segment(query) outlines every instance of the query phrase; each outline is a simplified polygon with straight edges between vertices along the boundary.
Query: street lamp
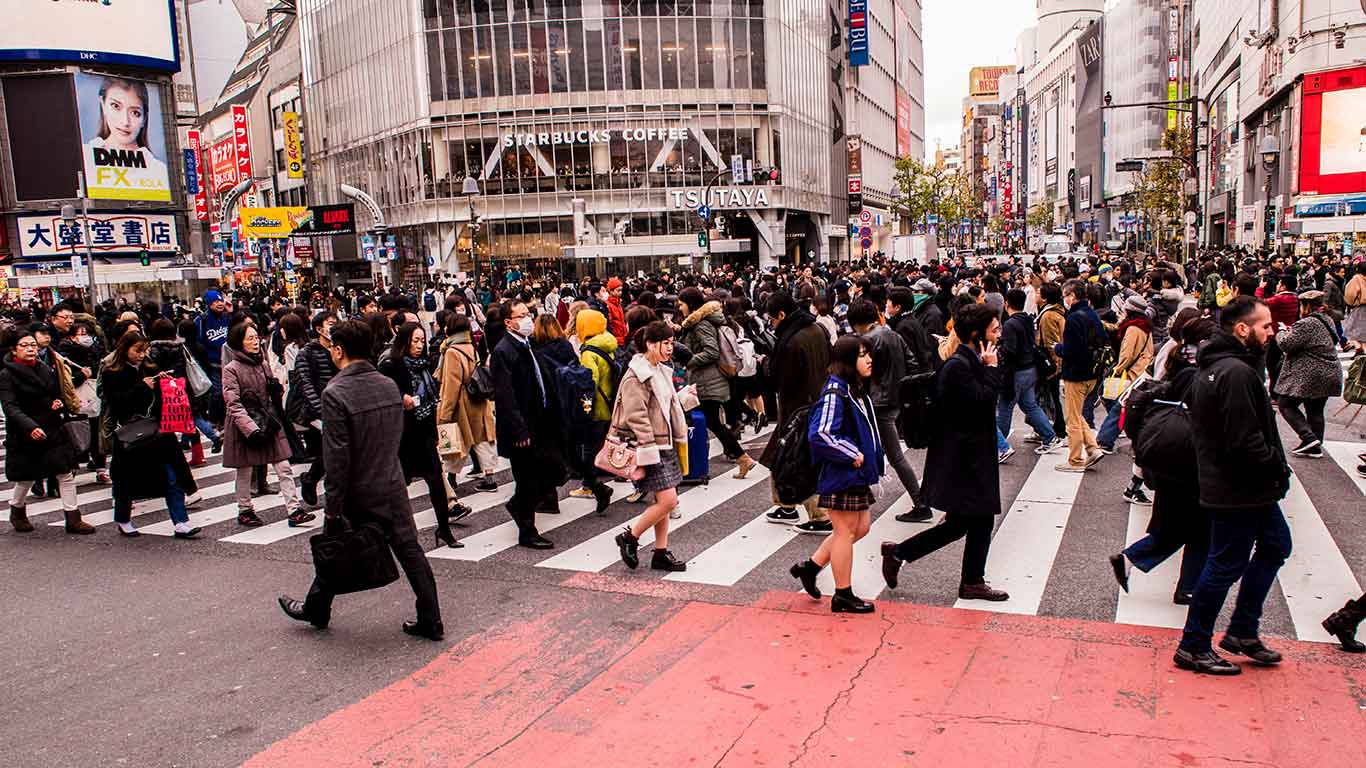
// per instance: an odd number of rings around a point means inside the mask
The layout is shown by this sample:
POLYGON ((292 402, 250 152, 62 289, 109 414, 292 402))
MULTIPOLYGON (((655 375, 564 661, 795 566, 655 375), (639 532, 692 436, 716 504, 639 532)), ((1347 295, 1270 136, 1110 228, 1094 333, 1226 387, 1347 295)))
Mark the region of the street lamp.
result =
POLYGON ((1266 174, 1264 189, 1266 204, 1266 214, 1263 218, 1267 225, 1267 237, 1268 251, 1274 250, 1276 218, 1271 196, 1273 170, 1277 167, 1280 151, 1279 141, 1274 133, 1268 132, 1262 139, 1259 145, 1259 152, 1266 174))
POLYGON ((462 195, 466 197, 468 202, 470 237, 470 246, 474 283, 477 289, 478 283, 479 270, 476 239, 479 225, 475 215, 474 200, 480 193, 478 181, 468 174, 464 179, 462 185, 462 195))

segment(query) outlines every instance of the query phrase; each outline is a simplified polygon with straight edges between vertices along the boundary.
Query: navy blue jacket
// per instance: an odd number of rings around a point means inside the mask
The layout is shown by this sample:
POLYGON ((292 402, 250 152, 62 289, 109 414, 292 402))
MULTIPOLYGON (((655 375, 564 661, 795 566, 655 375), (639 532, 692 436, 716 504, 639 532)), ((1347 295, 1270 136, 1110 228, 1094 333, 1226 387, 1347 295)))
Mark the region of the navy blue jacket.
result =
POLYGON ((884 469, 884 454, 874 415, 872 400, 867 394, 857 402, 849 392, 847 384, 836 376, 830 376, 820 397, 811 409, 808 424, 808 439, 818 472, 817 492, 823 494, 831 494, 854 488, 872 486, 879 481, 884 469), (855 468, 852 463, 860 452, 864 459, 861 467, 855 468))
POLYGON ((1091 345, 1091 337, 1105 339, 1104 325, 1088 301, 1078 300, 1066 313, 1062 342, 1056 346, 1055 351, 1062 358, 1061 380, 1076 382, 1092 381, 1096 379, 1094 354, 1091 345))

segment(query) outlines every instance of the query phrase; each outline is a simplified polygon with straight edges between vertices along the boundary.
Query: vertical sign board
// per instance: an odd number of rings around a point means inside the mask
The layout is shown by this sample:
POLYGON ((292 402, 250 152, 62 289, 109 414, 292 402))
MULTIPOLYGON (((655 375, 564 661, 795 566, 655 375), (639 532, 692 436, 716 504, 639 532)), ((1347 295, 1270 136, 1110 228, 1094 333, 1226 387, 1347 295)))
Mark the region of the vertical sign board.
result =
POLYGON ((867 0, 848 0, 848 53, 850 66, 867 66, 870 62, 868 42, 867 13, 867 0))
POLYGON ((237 167, 237 176, 239 181, 252 178, 251 162, 247 115, 246 107, 242 105, 233 105, 231 109, 234 153, 237 167))
MULTIPOLYGON (((208 221, 208 207, 207 194, 208 180, 206 170, 203 166, 203 154, 201 150, 201 135, 198 130, 190 129, 187 133, 188 152, 193 153, 196 184, 195 188, 191 193, 194 197, 194 211, 195 219, 199 221, 208 221)), ((190 174, 187 169, 187 179, 190 174)))
POLYGON ((302 149, 299 125, 299 115, 295 112, 284 112, 282 118, 287 167, 287 177, 291 179, 300 179, 304 178, 302 149))
POLYGON ((911 151, 911 101, 909 96, 899 85, 896 89, 896 123, 897 153, 898 157, 904 157, 909 155, 911 151))

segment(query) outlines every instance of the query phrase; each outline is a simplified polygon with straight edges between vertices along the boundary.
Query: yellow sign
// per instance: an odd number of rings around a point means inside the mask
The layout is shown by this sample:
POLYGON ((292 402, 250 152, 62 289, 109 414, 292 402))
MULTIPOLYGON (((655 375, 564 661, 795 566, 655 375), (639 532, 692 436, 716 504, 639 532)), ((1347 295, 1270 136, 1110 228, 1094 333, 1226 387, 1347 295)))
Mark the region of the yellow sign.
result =
POLYGON ((243 236, 250 238, 281 238, 290 236, 295 230, 311 219, 311 211, 305 206, 291 206, 287 207, 242 207, 239 213, 242 225, 243 236))
POLYGON ((283 128, 288 179, 300 179, 304 178, 302 148, 299 127, 299 114, 294 112, 283 112, 283 128))
POLYGON ((993 97, 999 95, 999 78, 1004 74, 1008 74, 1016 71, 1015 66, 982 66, 970 68, 969 77, 969 94, 973 97, 993 97))

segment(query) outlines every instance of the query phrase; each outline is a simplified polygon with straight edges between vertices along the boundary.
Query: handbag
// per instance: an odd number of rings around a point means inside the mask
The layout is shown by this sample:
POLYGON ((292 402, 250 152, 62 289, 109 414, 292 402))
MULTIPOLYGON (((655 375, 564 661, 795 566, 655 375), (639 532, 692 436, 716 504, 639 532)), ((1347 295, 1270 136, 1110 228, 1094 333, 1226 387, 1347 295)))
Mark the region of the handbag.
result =
POLYGON ((345 594, 384 587, 398 579, 398 570, 383 530, 377 523, 369 522, 353 527, 343 519, 343 528, 338 531, 328 531, 329 525, 325 525, 323 532, 310 537, 310 545, 317 578, 329 593, 345 594))
POLYGON ((66 421, 62 425, 62 430, 78 455, 90 449, 91 439, 91 424, 86 418, 74 418, 66 421))
POLYGON ((1119 376, 1111 376, 1104 379, 1102 394, 1102 399, 1112 401, 1117 401, 1127 388, 1129 384, 1129 379, 1126 373, 1119 376))
POLYGON ((436 446, 438 455, 456 460, 464 459, 468 452, 458 423, 437 424, 437 442, 436 446))
POLYGON ((211 388, 211 381, 201 366, 188 351, 184 351, 186 366, 186 378, 190 391, 196 398, 204 396, 211 388))
POLYGON ((116 427, 114 431, 115 445, 122 451, 133 451, 150 446, 160 433, 160 419, 149 415, 134 419, 126 424, 116 427))
POLYGON ((97 386, 95 381, 92 377, 81 384, 76 390, 76 394, 79 401, 78 413, 91 418, 98 417, 101 407, 101 401, 97 393, 97 386))
POLYGON ((1357 405, 1366 405, 1366 354, 1360 354, 1353 359, 1346 376, 1343 394, 1343 398, 1347 403, 1357 405))
POLYGON ((594 460, 594 466, 617 477, 635 482, 645 476, 645 469, 636 465, 636 446, 634 441, 609 432, 594 460))

